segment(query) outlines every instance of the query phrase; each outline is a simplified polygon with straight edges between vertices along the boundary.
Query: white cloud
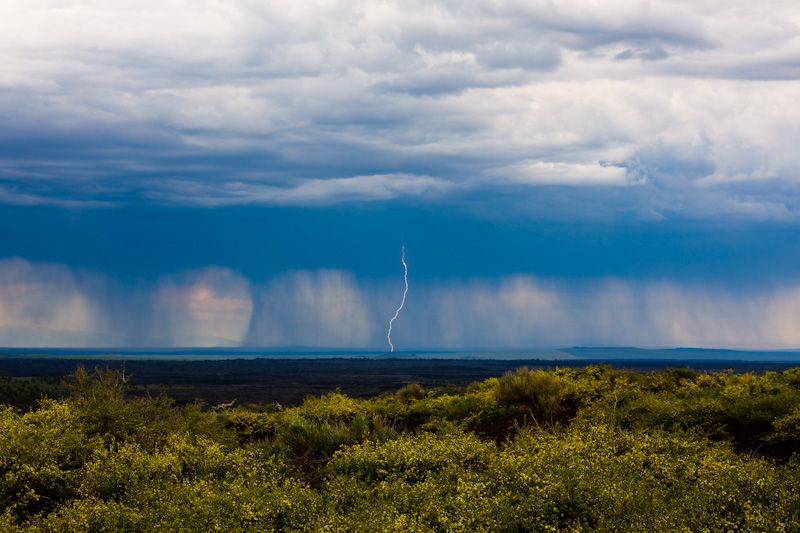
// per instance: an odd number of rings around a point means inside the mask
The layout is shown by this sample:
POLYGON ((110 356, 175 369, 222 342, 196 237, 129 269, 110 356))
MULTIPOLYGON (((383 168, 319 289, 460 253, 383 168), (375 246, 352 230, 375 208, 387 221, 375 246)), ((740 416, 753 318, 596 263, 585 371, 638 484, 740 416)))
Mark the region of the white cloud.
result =
POLYGON ((618 166, 607 166, 599 164, 572 164, 537 161, 532 163, 499 169, 495 171, 502 177, 506 177, 521 184, 538 185, 552 184, 557 185, 624 185, 628 182, 626 169, 618 166))
POLYGON ((704 217, 722 210, 760 218, 797 216, 797 190, 782 190, 784 213, 763 179, 796 184, 799 95, 800 10, 794 2, 616 0, 612 2, 553 3, 549 1, 409 2, 251 2, 243 0, 191 3, 185 0, 63 3, 55 0, 9 0, 0 5, 0 111, 5 127, 0 137, 25 146, 38 157, 21 157, 18 150, 0 151, 0 201, 11 203, 57 203, 159 201, 216 205, 246 201, 297 205, 415 197, 434 202, 443 194, 500 187, 495 170, 504 169, 529 185, 626 185, 621 169, 645 151, 701 152, 711 168, 707 174, 686 179, 652 166, 642 169, 649 193, 626 192, 620 203, 639 211, 704 217), (731 184, 756 183, 746 196, 731 184), (215 202, 203 190, 222 193, 215 202))
POLYGON ((446 181, 428 176, 420 176, 404 174, 360 176, 345 178, 313 179, 296 180, 291 187, 284 188, 256 183, 235 182, 203 184, 182 180, 170 180, 161 184, 161 190, 151 193, 152 197, 161 200, 178 200, 182 203, 191 203, 201 205, 259 204, 299 205, 328 204, 344 201, 366 201, 387 200, 407 195, 424 197, 441 195, 453 186, 446 181))

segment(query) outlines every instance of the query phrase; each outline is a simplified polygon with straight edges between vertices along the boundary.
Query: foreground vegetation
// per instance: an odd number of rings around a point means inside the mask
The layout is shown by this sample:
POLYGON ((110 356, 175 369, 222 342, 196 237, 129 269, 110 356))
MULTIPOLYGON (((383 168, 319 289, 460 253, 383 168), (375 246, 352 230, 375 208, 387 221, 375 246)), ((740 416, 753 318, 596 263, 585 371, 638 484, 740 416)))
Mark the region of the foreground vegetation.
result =
POLYGON ((362 401, 334 392, 286 409, 277 404, 209 407, 199 403, 178 407, 167 397, 126 397, 129 376, 117 370, 78 371, 68 379, 69 395, 59 400, 44 399, 30 412, 0 405, 0 532, 108 532, 418 531, 423 532, 622 531, 800 531, 800 467, 793 453, 800 444, 800 369, 765 374, 699 373, 684 368, 645 374, 600 367, 546 371, 521 370, 460 389, 453 387, 429 390, 413 384, 397 392, 362 401))

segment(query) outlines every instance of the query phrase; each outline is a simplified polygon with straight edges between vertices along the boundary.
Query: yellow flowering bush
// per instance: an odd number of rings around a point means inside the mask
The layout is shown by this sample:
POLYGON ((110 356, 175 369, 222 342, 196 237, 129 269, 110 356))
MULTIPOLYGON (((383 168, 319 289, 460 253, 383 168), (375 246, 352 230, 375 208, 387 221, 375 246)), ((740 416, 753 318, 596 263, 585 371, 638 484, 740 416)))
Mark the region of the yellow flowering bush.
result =
MULTIPOLYGON (((246 407, 215 414, 199 404, 178 408, 167 399, 126 399, 117 375, 101 372, 79 376, 74 396, 61 400, 42 399, 37 408, 25 413, 0 405, 0 529, 3 533, 298 532, 654 532, 800 532, 800 463, 785 450, 797 450, 800 443, 800 371, 757 374, 701 374, 684 368, 646 375, 603 367, 515 373, 558 398, 558 420, 525 424, 517 405, 533 411, 535 404, 515 403, 501 394, 504 378, 493 378, 462 389, 414 390, 367 400, 353 399, 337 392, 307 399, 302 405, 281 410, 246 407), (477 429, 490 422, 506 430, 504 438, 483 438, 477 429), (768 460, 751 451, 755 445, 776 457, 768 460)), ((529 390, 525 382, 517 392, 529 390)))

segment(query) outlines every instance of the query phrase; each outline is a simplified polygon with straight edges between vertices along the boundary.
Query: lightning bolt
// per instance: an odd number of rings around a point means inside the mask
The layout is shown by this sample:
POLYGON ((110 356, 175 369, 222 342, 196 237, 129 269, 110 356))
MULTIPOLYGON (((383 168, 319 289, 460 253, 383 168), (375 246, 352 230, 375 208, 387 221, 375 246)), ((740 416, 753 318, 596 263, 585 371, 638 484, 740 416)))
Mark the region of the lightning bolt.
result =
POLYGON ((405 272, 404 274, 405 288, 400 306, 399 306, 394 315, 389 322, 389 327, 387 336, 390 347, 390 352, 393 352, 394 347, 391 341, 392 325, 393 321, 397 318, 404 305, 406 297, 408 290, 408 270, 407 265, 405 261, 405 249, 403 244, 402 251, 402 256, 401 260, 404 267, 405 272))

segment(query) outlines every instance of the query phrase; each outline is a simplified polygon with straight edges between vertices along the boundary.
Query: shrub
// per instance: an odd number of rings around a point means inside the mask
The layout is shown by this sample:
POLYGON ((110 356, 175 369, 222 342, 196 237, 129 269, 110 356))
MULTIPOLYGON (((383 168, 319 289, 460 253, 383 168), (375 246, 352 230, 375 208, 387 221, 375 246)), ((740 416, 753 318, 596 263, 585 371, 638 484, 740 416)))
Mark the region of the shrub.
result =
POLYGON ((88 435, 79 415, 69 404, 52 400, 43 400, 38 410, 22 414, 12 409, 0 406, 0 494, 0 513, 8 512, 19 518, 39 511, 52 509, 61 502, 75 495, 79 470, 92 453, 100 444, 100 439, 88 435))
POLYGON ((453 466, 485 469, 490 463, 491 455, 497 448, 494 442, 484 442, 471 433, 432 433, 425 432, 414 435, 401 437, 384 443, 366 442, 343 449, 337 452, 328 464, 329 475, 345 475, 354 480, 365 480, 378 481, 396 478, 401 478, 409 482, 421 481, 439 471, 453 466))
POLYGON ((351 398, 338 392, 332 392, 318 397, 312 396, 308 396, 300 407, 295 408, 288 410, 290 414, 295 414, 310 420, 331 422, 336 421, 345 421, 354 418, 356 415, 365 413, 365 401, 351 398))
POLYGON ((398 400, 407 403, 411 401, 423 399, 426 395, 425 389, 419 383, 411 383, 397 391, 396 396, 398 400))
POLYGON ((512 373, 508 372, 499 380, 496 394, 498 402, 503 405, 516 405, 524 410, 528 410, 534 416, 552 417, 561 407, 561 402, 563 391, 563 386, 559 377, 551 373, 540 370, 532 371, 525 367, 521 367, 512 373))
POLYGON ((283 421, 275 427, 275 434, 270 444, 274 451, 288 459, 299 462, 305 465, 324 464, 325 460, 343 447, 367 441, 385 441, 397 437, 397 431, 380 416, 359 415, 348 421, 338 421, 324 422, 312 420, 303 417, 289 418, 283 421))
POLYGON ((773 441, 784 441, 800 443, 800 406, 791 413, 779 418, 774 421, 774 431, 769 438, 773 441))
POLYGON ((707 439, 713 428, 716 439, 755 427, 756 437, 766 424, 775 447, 795 449, 800 437, 800 393, 796 372, 735 375, 731 373, 697 374, 683 370, 646 374, 594 367, 543 372, 522 368, 499 379, 490 379, 461 391, 442 389, 405 402, 399 394, 359 401, 337 393, 308 398, 302 406, 281 411, 248 407, 213 415, 199 403, 178 409, 168 399, 126 399, 124 377, 107 370, 78 376, 73 399, 41 401, 37 410, 24 413, 0 405, 0 531, 12 533, 143 533, 153 531, 242 533, 318 531, 475 532, 509 533, 524 531, 727 531, 800 533, 800 466, 796 458, 781 462, 740 454, 730 442, 707 439), (479 420, 517 415, 522 408, 543 417, 556 411, 562 403, 580 411, 568 424, 539 431, 524 426, 500 445, 464 429, 479 420), (416 430, 397 435, 396 420, 408 420, 416 430), (240 437, 230 440, 222 422, 240 437))
POLYGON ((238 408, 228 411, 224 418, 225 425, 233 431, 240 441, 245 442, 255 442, 264 440, 274 435, 275 428, 280 419, 279 413, 263 412, 255 412, 251 410, 238 408))

